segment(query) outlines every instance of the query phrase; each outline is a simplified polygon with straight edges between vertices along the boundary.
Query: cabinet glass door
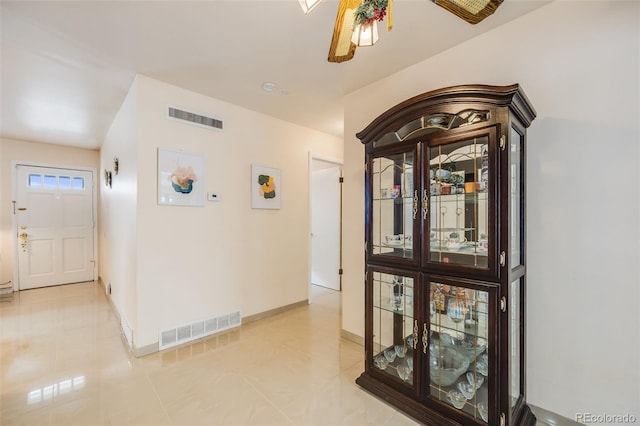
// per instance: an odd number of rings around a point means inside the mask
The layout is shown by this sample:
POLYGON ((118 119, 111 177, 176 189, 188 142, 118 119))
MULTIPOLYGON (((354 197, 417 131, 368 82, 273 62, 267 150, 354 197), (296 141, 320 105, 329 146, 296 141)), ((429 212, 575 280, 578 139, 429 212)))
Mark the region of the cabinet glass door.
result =
POLYGON ((522 293, 524 286, 524 276, 511 282, 509 290, 509 328, 510 332, 509 339, 509 347, 510 369, 509 374, 510 378, 509 383, 509 389, 510 407, 513 409, 524 394, 523 383, 524 366, 522 365, 524 340, 521 331, 523 327, 522 320, 522 293))
POLYGON ((414 277, 390 272, 373 271, 370 275, 371 294, 373 298, 371 315, 372 333, 372 348, 367 351, 372 354, 373 368, 377 374, 382 374, 391 381, 403 387, 413 387, 414 381, 414 349, 417 343, 414 337, 414 277))
POLYGON ((524 178, 524 136, 519 133, 515 128, 511 128, 509 136, 510 141, 509 158, 509 204, 510 220, 509 224, 510 244, 510 265, 513 270, 524 263, 524 252, 523 247, 524 237, 522 234, 523 230, 521 225, 524 208, 523 186, 524 178))
POLYGON ((416 255, 414 236, 414 223, 418 213, 418 194, 416 186, 416 175, 414 171, 415 147, 410 151, 372 157, 371 165, 371 222, 372 220, 369 251, 373 256, 390 259, 415 259, 416 255))
POLYGON ((491 404, 495 405, 491 395, 495 395, 494 385, 490 379, 490 367, 495 361, 488 355, 495 352, 488 346, 494 341, 494 333, 490 330, 489 303, 495 296, 495 290, 491 287, 473 287, 458 285, 454 282, 439 282, 431 281, 428 285, 429 297, 430 335, 428 341, 428 358, 429 382, 427 394, 430 400, 446 406, 453 410, 458 411, 480 423, 497 424, 490 420, 491 404))
POLYGON ((491 238, 493 225, 490 219, 492 212, 490 196, 494 178, 490 160, 490 135, 486 131, 478 136, 428 147, 426 181, 428 178, 428 187, 423 190, 429 194, 428 203, 429 216, 428 223, 428 238, 425 234, 425 250, 428 250, 427 263, 462 265, 474 268, 489 269, 490 250, 494 243, 491 238))

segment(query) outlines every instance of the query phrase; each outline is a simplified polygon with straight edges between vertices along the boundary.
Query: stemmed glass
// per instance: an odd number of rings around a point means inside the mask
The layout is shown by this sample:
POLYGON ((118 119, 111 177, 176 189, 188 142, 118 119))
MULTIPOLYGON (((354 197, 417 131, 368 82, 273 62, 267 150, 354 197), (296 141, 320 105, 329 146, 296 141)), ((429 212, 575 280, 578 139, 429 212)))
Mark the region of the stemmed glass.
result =
POLYGON ((460 323, 465 319, 467 308, 465 301, 457 298, 453 298, 449 300, 447 310, 447 314, 451 320, 455 323, 460 323))

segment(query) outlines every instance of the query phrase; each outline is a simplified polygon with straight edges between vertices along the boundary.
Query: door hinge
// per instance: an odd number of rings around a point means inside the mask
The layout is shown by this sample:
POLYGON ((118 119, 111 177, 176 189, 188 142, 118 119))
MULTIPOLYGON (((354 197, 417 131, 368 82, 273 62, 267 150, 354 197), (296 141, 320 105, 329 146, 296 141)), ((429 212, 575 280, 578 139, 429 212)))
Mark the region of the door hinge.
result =
POLYGON ((500 149, 504 151, 504 150, 506 146, 506 139, 505 135, 502 135, 500 138, 500 143, 499 141, 500 149))
POLYGON ((339 183, 343 183, 344 181, 344 177, 340 176, 342 177, 339 177, 339 183))
POLYGON ((500 254, 500 266, 504 267, 506 263, 506 254, 503 250, 500 254))
POLYGON ((500 308, 502 312, 506 312, 507 308, 507 304, 506 297, 502 297, 500 300, 500 308))
POLYGON ((343 275, 343 270, 341 267, 338 272, 340 274, 338 275, 343 275))
POLYGON ((504 413, 501 413, 500 416, 500 426, 505 426, 506 422, 506 417, 504 413))

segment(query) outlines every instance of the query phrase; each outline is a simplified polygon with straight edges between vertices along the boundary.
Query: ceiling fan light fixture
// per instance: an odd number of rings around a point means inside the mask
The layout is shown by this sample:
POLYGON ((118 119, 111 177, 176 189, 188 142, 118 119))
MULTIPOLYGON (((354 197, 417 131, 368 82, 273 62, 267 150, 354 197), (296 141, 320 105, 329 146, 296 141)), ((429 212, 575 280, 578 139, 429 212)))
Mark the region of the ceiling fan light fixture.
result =
POLYGON ((354 28, 353 35, 351 40, 356 46, 360 47, 373 46, 377 42, 379 37, 378 33, 377 22, 373 21, 370 25, 366 25, 356 24, 354 28))
POLYGON ((305 14, 306 14, 310 13, 312 9, 316 7, 321 1, 322 0, 299 0, 299 3, 304 13, 305 14))

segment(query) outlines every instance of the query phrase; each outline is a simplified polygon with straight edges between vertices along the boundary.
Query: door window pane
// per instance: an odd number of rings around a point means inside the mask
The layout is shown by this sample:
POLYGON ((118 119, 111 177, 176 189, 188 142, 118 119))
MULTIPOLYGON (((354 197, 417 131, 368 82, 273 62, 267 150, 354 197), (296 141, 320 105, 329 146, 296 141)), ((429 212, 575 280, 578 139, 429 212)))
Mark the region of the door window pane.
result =
POLYGON ((68 176, 59 176, 58 181, 60 190, 61 189, 70 189, 71 187, 71 178, 68 176))
POLYGON ((29 186, 32 187, 38 187, 42 186, 42 176, 38 174, 29 174, 29 186))
POLYGON ((82 177, 74 177, 73 180, 73 189, 84 189, 84 178, 82 177))
POLYGON ((57 177, 52 175, 45 175, 44 178, 44 187, 56 187, 57 185, 57 177))

